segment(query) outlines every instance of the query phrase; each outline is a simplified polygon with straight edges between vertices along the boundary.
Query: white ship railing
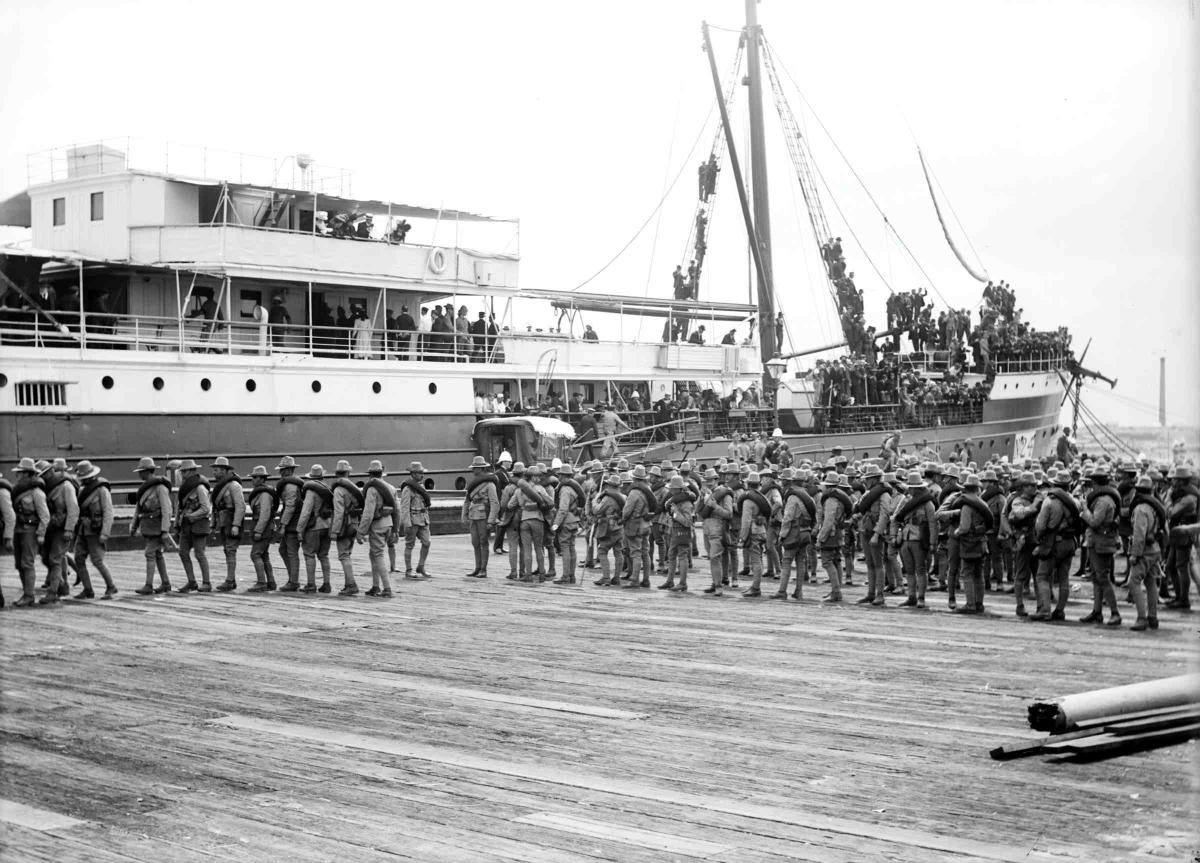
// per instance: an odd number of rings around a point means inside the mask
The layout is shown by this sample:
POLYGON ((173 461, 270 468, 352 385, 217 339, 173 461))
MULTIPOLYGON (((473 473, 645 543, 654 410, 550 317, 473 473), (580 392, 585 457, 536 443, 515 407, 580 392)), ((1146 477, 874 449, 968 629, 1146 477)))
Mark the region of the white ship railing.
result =
POLYGON ((203 180, 299 189, 343 197, 352 197, 351 172, 342 168, 320 165, 301 155, 273 157, 177 142, 166 142, 137 137, 127 136, 94 140, 49 149, 27 155, 27 178, 29 186, 69 179, 74 177, 121 173, 131 170, 165 174, 203 180))
POLYGON ((178 352, 271 356, 304 355, 323 358, 371 361, 414 361, 467 363, 485 366, 540 366, 548 349, 555 352, 557 369, 617 369, 649 375, 655 371, 693 371, 700 377, 740 376, 752 381, 761 373, 756 347, 586 340, 557 332, 516 332, 505 330, 496 335, 471 335, 455 333, 416 333, 372 327, 353 329, 344 326, 274 325, 267 322, 211 320, 200 317, 170 317, 107 314, 98 312, 53 311, 57 327, 44 316, 25 309, 0 309, 0 346, 22 346, 33 349, 67 349, 178 352))

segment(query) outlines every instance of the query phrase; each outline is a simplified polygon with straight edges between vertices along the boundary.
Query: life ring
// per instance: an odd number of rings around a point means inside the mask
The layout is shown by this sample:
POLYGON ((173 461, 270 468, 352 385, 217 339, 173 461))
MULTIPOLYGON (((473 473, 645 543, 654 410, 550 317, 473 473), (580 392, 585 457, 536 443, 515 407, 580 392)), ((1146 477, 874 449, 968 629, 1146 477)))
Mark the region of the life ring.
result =
POLYGON ((445 271, 447 263, 445 251, 441 248, 433 248, 429 254, 427 265, 430 271, 436 275, 440 275, 445 271))

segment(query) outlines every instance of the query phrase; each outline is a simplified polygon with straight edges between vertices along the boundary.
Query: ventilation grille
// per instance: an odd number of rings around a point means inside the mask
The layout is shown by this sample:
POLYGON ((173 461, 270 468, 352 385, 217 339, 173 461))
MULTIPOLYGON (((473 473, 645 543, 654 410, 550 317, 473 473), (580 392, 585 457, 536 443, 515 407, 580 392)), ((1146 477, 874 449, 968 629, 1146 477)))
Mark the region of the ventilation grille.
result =
POLYGON ((59 407, 66 406, 66 384, 50 382, 18 382, 16 386, 15 394, 17 407, 41 407, 48 406, 59 407))

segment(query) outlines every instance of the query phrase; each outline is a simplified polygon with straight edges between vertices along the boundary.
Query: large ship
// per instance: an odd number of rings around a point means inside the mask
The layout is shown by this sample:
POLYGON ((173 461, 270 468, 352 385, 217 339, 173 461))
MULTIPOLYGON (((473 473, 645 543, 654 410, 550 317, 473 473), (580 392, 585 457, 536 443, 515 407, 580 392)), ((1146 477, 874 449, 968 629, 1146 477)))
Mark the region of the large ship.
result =
MULTIPOLYGON (((1068 351, 1044 351, 994 357, 986 367, 962 369, 951 351, 917 350, 892 355, 899 373, 932 384, 948 381, 976 395, 968 401, 919 403, 833 396, 815 367, 799 365, 809 350, 781 356, 776 344, 762 122, 760 54, 766 47, 750 0, 732 81, 744 54, 749 87, 751 188, 744 181, 726 114, 734 84, 721 84, 710 44, 707 51, 723 120, 709 162, 728 164, 737 186, 758 277, 756 304, 698 299, 694 288, 663 299, 531 289, 519 285, 519 222, 466 212, 358 197, 346 171, 325 169, 305 155, 265 161, 215 151, 156 148, 150 158, 131 142, 102 141, 65 147, 31 158, 28 190, 0 204, 0 223, 29 229, 29 238, 4 248, 0 312, 0 463, 26 456, 88 458, 120 480, 138 457, 228 456, 242 470, 289 453, 303 464, 349 458, 360 469, 377 457, 393 472, 421 460, 433 491, 462 490, 472 455, 579 459, 615 450, 649 460, 690 456, 712 462, 745 435, 781 433, 794 454, 824 459, 834 446, 874 456, 885 436, 899 435, 901 449, 946 453, 969 439, 978 460, 997 453, 1016 459, 1049 452, 1076 364, 1068 351), (687 335, 702 322, 710 335, 750 323, 758 329, 742 344, 696 344, 687 335), (623 319, 661 318, 664 338, 647 341, 622 332, 623 319), (605 339, 583 332, 588 315, 606 315, 605 339), (599 428, 605 407, 612 407, 629 428, 599 428), (525 325, 539 305, 552 328, 525 325)), ((833 238, 815 191, 805 138, 781 113, 818 247, 833 238)), ((702 228, 692 236, 701 266, 709 241, 702 228)), ((716 192, 700 189, 697 226, 716 192)), ((831 298, 846 316, 830 267, 831 298)))

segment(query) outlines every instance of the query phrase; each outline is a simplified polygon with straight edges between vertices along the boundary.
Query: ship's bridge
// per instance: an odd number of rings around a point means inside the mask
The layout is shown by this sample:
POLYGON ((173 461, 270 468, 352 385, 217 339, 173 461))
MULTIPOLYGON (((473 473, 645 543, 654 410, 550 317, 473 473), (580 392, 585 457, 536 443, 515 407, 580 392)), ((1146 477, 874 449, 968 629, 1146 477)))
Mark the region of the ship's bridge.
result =
POLYGON ((24 211, 34 247, 130 265, 220 272, 232 278, 266 278, 361 286, 405 283, 448 289, 516 289, 518 281, 519 222, 462 211, 353 197, 347 171, 318 171, 305 156, 273 161, 209 150, 173 154, 169 147, 158 161, 104 142, 72 147, 30 158, 30 190, 6 202, 5 213, 24 211))

